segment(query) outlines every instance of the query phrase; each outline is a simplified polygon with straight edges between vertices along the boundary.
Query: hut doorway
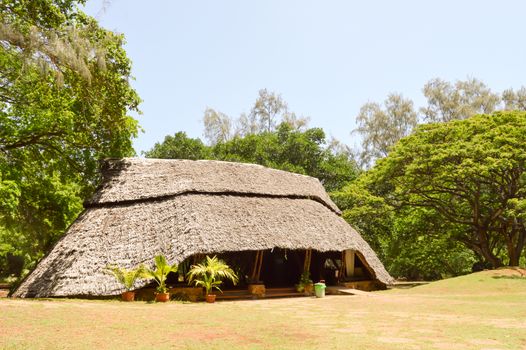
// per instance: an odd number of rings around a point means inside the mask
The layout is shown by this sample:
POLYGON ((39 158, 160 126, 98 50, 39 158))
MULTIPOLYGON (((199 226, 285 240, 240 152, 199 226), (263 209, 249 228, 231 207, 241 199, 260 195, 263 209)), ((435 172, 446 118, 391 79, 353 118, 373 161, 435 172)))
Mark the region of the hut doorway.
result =
POLYGON ((298 283, 303 267, 305 251, 275 248, 269 251, 265 251, 264 259, 263 259, 260 279, 265 282, 265 286, 272 288, 291 287, 298 283))

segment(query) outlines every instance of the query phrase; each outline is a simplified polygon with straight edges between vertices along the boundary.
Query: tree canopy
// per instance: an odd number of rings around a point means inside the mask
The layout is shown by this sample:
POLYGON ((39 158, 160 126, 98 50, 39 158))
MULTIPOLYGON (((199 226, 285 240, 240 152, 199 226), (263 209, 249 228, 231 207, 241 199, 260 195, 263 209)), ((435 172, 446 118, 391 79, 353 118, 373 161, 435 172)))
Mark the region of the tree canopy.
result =
POLYGON ((307 126, 309 118, 305 117, 299 117, 293 112, 289 111, 288 104, 280 94, 263 89, 261 89, 248 115, 243 113, 237 118, 233 119, 229 116, 219 111, 209 108, 206 109, 203 118, 204 136, 209 145, 228 141, 235 137, 244 137, 250 135, 275 132, 281 123, 286 123, 294 129, 299 130, 304 130, 307 126))
POLYGON ((94 19, 81 12, 77 6, 86 1, 63 1, 53 0, 31 1, 4 0, 0 6, 0 256, 4 257, 8 254, 23 255, 36 259, 53 244, 82 208, 82 201, 89 195, 97 181, 98 159, 106 157, 120 157, 134 154, 131 141, 138 133, 137 121, 128 115, 128 111, 138 111, 139 97, 130 85, 131 63, 123 49, 124 37, 100 27, 94 19))
POLYGON ((375 160, 386 156, 394 145, 402 138, 410 134, 419 123, 428 122, 445 122, 466 119, 478 114, 484 113, 488 114, 498 110, 526 110, 526 88, 522 87, 516 91, 510 88, 500 94, 493 91, 480 80, 473 78, 457 81, 453 83, 436 78, 425 83, 422 91, 427 101, 427 105, 416 110, 411 100, 403 98, 401 94, 391 93, 384 102, 383 106, 375 102, 368 102, 362 106, 356 118, 357 127, 353 132, 360 133, 362 148, 360 155, 362 165, 367 167, 373 165, 375 160))
POLYGON ((490 115, 478 115, 465 120, 458 120, 446 123, 436 123, 419 126, 413 134, 399 141, 388 156, 378 161, 376 166, 367 174, 366 188, 395 209, 424 217, 429 232, 445 236, 463 244, 495 268, 506 264, 514 266, 518 264, 526 242, 526 167, 526 112, 497 112, 490 115))

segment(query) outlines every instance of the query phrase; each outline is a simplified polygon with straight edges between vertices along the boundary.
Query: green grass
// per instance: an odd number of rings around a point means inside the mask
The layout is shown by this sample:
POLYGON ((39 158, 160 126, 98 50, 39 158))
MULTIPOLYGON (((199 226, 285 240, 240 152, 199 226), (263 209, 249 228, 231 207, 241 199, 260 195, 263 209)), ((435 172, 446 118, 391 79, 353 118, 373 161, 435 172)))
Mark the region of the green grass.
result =
POLYGON ((410 289, 376 292, 368 296, 333 296, 322 299, 310 298, 225 302, 213 304, 191 303, 148 304, 143 302, 127 303, 115 301, 69 300, 0 300, 0 348, 11 349, 27 348, 32 349, 105 349, 240 349, 406 349, 526 349, 526 279, 516 271, 500 270, 483 272, 461 277, 440 281, 410 289))

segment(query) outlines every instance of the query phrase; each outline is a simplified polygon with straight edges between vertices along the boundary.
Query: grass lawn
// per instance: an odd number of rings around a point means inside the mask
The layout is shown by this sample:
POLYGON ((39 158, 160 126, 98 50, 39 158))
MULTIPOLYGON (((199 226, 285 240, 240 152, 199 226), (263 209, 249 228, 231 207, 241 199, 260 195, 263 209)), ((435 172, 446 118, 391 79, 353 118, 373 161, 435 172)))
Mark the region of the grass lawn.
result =
POLYGON ((20 300, 0 299, 0 349, 32 348, 39 349, 128 349, 135 348, 152 349, 406 349, 493 349, 526 349, 526 277, 521 277, 521 272, 526 275, 526 270, 498 270, 483 272, 433 283, 411 289, 383 291, 357 296, 330 296, 322 299, 310 298, 298 298, 271 300, 220 302, 215 304, 191 303, 150 304, 141 302, 127 303, 116 301, 60 300, 20 300))

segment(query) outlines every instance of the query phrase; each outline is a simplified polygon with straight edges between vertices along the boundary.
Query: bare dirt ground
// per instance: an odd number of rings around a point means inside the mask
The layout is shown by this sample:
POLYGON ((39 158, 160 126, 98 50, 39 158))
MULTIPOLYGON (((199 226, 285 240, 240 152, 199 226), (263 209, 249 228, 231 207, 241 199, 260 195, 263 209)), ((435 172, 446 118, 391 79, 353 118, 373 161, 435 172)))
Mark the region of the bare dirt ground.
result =
POLYGON ((269 300, 222 302, 214 304, 171 302, 167 304, 127 303, 115 301, 59 300, 0 300, 0 349, 34 348, 39 349, 136 349, 288 349, 475 349, 479 350, 526 349, 526 283, 525 270, 496 270, 437 282, 407 290, 396 290, 376 292, 371 295, 333 296, 322 298, 298 298, 269 300))

